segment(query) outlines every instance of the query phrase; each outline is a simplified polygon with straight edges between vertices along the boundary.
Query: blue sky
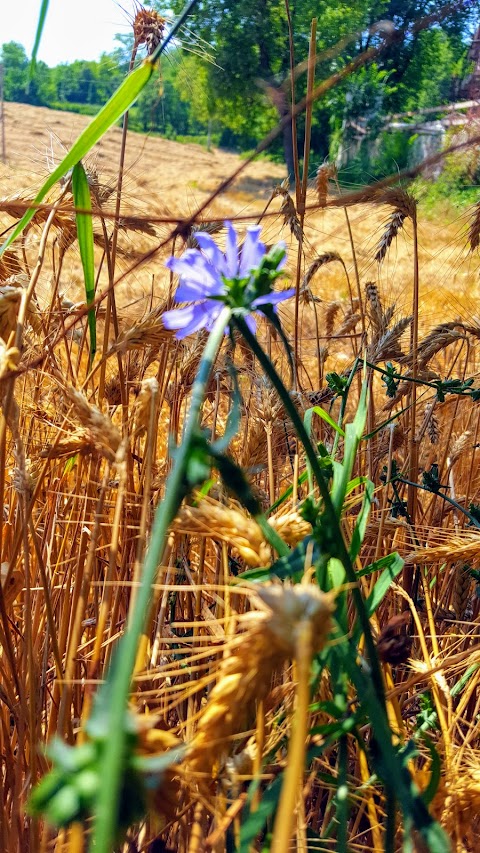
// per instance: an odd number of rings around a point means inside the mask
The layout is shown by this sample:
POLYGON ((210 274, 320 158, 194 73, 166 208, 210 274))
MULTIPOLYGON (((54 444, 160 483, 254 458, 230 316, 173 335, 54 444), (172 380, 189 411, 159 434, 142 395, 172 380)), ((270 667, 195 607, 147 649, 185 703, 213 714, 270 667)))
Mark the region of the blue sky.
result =
MULTIPOLYGON (((48 11, 38 55, 39 59, 51 66, 76 59, 97 59, 103 51, 110 52, 115 46, 115 34, 129 32, 128 16, 134 5, 132 0, 50 0, 48 11)), ((33 45, 41 0, 0 0, 1 9, 0 20, 0 44, 11 41, 21 42, 30 56, 33 45)))

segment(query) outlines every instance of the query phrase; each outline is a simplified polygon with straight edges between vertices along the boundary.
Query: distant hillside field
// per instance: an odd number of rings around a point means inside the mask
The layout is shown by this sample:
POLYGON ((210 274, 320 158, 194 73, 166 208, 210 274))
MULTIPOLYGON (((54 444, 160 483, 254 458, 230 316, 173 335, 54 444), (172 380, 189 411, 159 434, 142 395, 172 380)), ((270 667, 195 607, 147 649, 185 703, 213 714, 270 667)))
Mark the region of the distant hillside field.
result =
MULTIPOLYGON (((237 155, 218 149, 209 151, 196 144, 184 144, 131 132, 128 137, 121 213, 144 217, 190 216, 214 191, 218 185, 244 162, 237 155)), ((81 115, 8 102, 5 106, 7 164, 0 163, 0 196, 4 199, 15 195, 31 198, 52 165, 57 162, 91 119, 81 115)), ((433 221, 420 217, 421 300, 424 307, 423 318, 428 326, 447 317, 456 318, 474 313, 478 273, 476 259, 465 252, 468 211, 449 224, 440 212, 433 221)), ((373 256, 385 222, 385 210, 356 205, 349 213, 356 244, 360 275, 363 282, 379 277, 379 284, 387 300, 396 302, 397 310, 408 310, 411 284, 411 242, 408 229, 401 233, 379 272, 373 256)), ((223 219, 237 216, 257 218, 270 199, 272 191, 285 177, 285 168, 264 159, 248 165, 227 191, 216 197, 203 214, 204 218, 223 219)), ((333 209, 310 213, 307 219, 304 263, 306 269, 320 253, 335 251, 341 255, 353 282, 352 258, 343 209, 333 209)), ((97 169, 99 182, 113 189, 119 160, 121 128, 114 128, 107 133, 86 162, 97 169)), ((129 230, 121 235, 125 255, 120 259, 122 271, 126 271, 133 260, 166 238, 173 225, 154 223, 155 235, 129 230)), ((151 293, 153 274, 157 288, 166 280, 161 252, 158 258, 139 268, 121 284, 130 301, 151 293)), ((348 282, 339 264, 328 264, 314 277, 313 290, 324 300, 343 298, 348 294, 348 282)), ((273 198, 269 209, 270 217, 264 219, 264 237, 271 244, 281 238, 287 242, 293 265, 296 259, 297 242, 280 211, 282 198, 273 198)), ((72 293, 82 294, 83 280, 77 249, 72 247, 67 257, 72 293)), ((312 173, 310 203, 315 205, 314 177, 312 173)), ((12 224, 12 219, 0 212, 4 228, 12 224)), ((113 210, 113 191, 108 207, 113 210)))

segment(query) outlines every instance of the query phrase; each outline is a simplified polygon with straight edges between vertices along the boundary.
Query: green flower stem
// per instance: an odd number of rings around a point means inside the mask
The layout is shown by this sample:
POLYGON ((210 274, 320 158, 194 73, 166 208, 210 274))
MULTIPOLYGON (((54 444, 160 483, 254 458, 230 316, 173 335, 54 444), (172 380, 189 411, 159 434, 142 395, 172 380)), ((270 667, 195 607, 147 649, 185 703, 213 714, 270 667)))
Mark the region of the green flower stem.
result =
POLYGON ((126 738, 125 715, 139 641, 148 617, 151 604, 151 588, 155 580, 160 559, 164 550, 168 529, 176 514, 184 496, 184 482, 190 445, 197 429, 208 380, 230 318, 230 308, 224 308, 218 318, 206 344, 192 392, 190 406, 185 425, 181 444, 178 448, 172 470, 167 480, 164 497, 156 511, 149 546, 145 557, 140 584, 133 611, 130 612, 126 631, 119 644, 114 664, 107 678, 110 690, 109 701, 109 732, 103 757, 104 784, 100 788, 93 832, 93 848, 96 853, 112 853, 116 833, 126 738))
POLYGON ((295 429, 298 437, 303 445, 313 473, 317 482, 324 505, 324 511, 336 540, 338 551, 338 556, 344 566, 347 578, 352 585, 352 592, 357 612, 365 638, 365 642, 371 668, 372 679, 378 699, 385 709, 385 696, 382 675, 375 646, 371 632, 369 619, 361 592, 358 586, 358 580, 345 543, 339 520, 336 513, 324 475, 318 462, 317 455, 307 433, 302 420, 294 405, 286 388, 271 362, 248 327, 243 318, 238 316, 233 316, 232 320, 259 361, 265 373, 276 390, 295 429))

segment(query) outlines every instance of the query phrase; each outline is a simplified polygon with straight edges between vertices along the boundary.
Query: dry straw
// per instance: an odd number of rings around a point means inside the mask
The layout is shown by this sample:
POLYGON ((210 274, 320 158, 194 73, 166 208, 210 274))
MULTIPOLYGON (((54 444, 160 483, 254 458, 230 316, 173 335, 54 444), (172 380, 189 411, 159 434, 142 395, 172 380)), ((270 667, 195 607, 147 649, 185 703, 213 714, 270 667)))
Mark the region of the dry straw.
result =
MULTIPOLYGON (((176 532, 209 537, 217 541, 222 541, 231 545, 246 563, 253 567, 268 565, 271 561, 271 550, 256 521, 238 509, 209 500, 202 500, 198 505, 182 507, 172 525, 172 530, 176 532)), ((311 530, 311 525, 303 519, 297 511, 292 511, 269 518, 269 523, 286 543, 292 547, 299 543, 311 530)))
POLYGON ((121 435, 117 428, 112 422, 109 417, 104 414, 94 405, 89 403, 84 394, 71 387, 63 387, 63 392, 65 399, 72 407, 74 414, 81 424, 83 428, 84 441, 92 445, 111 462, 114 462, 121 443, 121 435))
POLYGON ((333 610, 334 595, 322 593, 317 587, 302 584, 292 587, 273 584, 259 587, 253 599, 257 610, 240 617, 239 624, 244 633, 240 634, 234 648, 222 664, 217 682, 210 694, 209 699, 199 718, 196 733, 189 747, 187 762, 192 771, 210 775, 217 772, 225 758, 227 752, 232 750, 231 738, 248 730, 254 720, 254 703, 262 700, 269 693, 273 673, 287 660, 295 657, 298 643, 305 621, 311 626, 315 653, 325 644, 330 628, 330 617, 333 610))
POLYGON ((469 565, 460 562, 455 564, 452 568, 454 579, 452 599, 452 605, 456 616, 460 621, 464 616, 469 602, 472 579, 469 565))

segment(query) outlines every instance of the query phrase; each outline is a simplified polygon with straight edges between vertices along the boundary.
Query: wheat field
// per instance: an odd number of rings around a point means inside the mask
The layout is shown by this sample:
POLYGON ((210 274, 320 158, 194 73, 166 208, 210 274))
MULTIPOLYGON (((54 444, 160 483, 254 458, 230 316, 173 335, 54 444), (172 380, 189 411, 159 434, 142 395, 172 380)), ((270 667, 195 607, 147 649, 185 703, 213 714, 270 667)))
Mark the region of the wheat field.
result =
MULTIPOLYGON (((0 848, 6 851, 86 851, 93 820, 87 809, 59 829, 28 805, 32 789, 55 761, 44 747, 55 736, 68 745, 89 743, 88 721, 97 687, 105 680, 115 647, 134 608, 155 509, 164 496, 173 443, 180 440, 207 335, 179 340, 161 323, 175 286, 164 259, 193 245, 200 220, 223 248, 225 218, 236 222, 240 234, 259 221, 265 243, 287 242, 286 276, 300 297, 283 303, 278 314, 296 358, 291 398, 301 416, 316 406, 325 414, 311 420, 314 445, 341 459, 346 435, 334 427, 351 421, 360 404, 362 374, 371 386, 363 440, 359 444, 341 514, 342 537, 350 544, 361 510, 366 479, 373 483, 371 509, 354 562, 362 595, 372 595, 388 554, 395 553, 404 561, 403 572, 391 578, 369 619, 380 663, 393 744, 416 744, 404 762, 455 851, 477 851, 480 790, 478 596, 476 592, 480 555, 479 409, 474 391, 480 387, 477 210, 446 209, 428 217, 407 187, 372 191, 370 200, 344 207, 333 171, 310 175, 303 222, 282 168, 264 159, 247 166, 227 191, 215 196, 218 185, 243 163, 233 154, 128 134, 120 216, 114 215, 122 130, 114 128, 84 161, 94 207, 97 356, 89 359, 89 328, 71 185, 57 185, 20 239, 0 257, 0 487, 1 491, 0 720, 2 806, 0 848)), ((383 850, 383 826, 388 823, 388 800, 370 763, 375 741, 368 718, 357 716, 358 698, 350 682, 338 707, 335 669, 311 663, 337 643, 331 621, 338 589, 320 590, 312 581, 314 557, 307 547, 301 559, 301 583, 256 583, 250 571, 273 565, 275 553, 261 526, 214 472, 207 488, 189 495, 176 515, 151 588, 151 605, 138 648, 129 707, 135 723, 135 753, 145 759, 177 750, 177 760, 148 780, 145 799, 138 807, 134 784, 125 792, 126 832, 115 848, 126 851, 383 850), (336 720, 356 724, 329 741, 336 720)), ((286 410, 249 347, 224 341, 207 385, 202 421, 214 438, 225 433, 232 394, 232 364, 241 396, 240 425, 228 444, 231 458, 245 471, 270 525, 289 549, 299 547, 313 527, 302 510, 307 499, 306 462, 286 410)), ((4 237, 29 206, 39 184, 88 122, 85 118, 17 104, 6 104, 7 163, 0 165, 0 221, 4 237)), ((278 335, 262 320, 257 335, 280 375, 289 383, 289 363, 278 335)), ((407 827, 395 822, 390 850, 401 849, 407 827)), ((353 632, 354 610, 345 579, 345 618, 353 632)), ((49 813, 63 823, 60 797, 49 813)), ((422 850, 419 831, 412 831, 412 843, 422 850)))

